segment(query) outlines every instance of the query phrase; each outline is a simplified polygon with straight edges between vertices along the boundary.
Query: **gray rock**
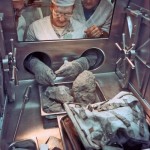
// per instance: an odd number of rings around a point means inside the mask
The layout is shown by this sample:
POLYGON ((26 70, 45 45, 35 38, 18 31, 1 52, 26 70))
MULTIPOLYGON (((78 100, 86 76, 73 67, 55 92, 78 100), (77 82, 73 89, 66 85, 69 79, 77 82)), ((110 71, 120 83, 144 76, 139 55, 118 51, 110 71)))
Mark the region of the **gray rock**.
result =
POLYGON ((69 102, 73 102, 74 99, 73 98, 71 95, 71 90, 67 87, 63 85, 59 86, 47 87, 46 92, 45 90, 45 95, 49 98, 55 100, 57 102, 62 103, 69 102))
POLYGON ((75 102, 77 102, 85 104, 94 103, 96 100, 96 83, 94 74, 92 72, 88 71, 85 70, 85 71, 80 74, 79 75, 75 80, 73 83, 72 89, 74 98, 75 100, 75 102))
POLYGON ((64 110, 61 104, 54 101, 48 98, 47 96, 43 95, 42 98, 43 102, 42 100, 42 105, 43 111, 47 113, 58 112, 63 112, 64 110))

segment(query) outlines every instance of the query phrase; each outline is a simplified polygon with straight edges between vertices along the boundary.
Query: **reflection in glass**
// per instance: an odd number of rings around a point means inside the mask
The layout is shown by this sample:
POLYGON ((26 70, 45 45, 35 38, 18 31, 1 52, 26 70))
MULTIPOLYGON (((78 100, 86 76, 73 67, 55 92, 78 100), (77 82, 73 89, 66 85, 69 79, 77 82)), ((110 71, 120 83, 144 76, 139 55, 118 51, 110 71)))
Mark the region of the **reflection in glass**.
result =
POLYGON ((26 1, 22 0, 12 0, 15 13, 16 26, 17 28, 18 41, 34 41, 51 40, 68 39, 97 38, 104 38, 109 36, 110 29, 114 5, 114 1, 108 0, 93 0, 89 1, 83 0, 71 0, 75 5, 68 5, 66 0, 64 5, 64 3, 58 6, 57 4, 60 0, 46 0, 30 0, 26 1))

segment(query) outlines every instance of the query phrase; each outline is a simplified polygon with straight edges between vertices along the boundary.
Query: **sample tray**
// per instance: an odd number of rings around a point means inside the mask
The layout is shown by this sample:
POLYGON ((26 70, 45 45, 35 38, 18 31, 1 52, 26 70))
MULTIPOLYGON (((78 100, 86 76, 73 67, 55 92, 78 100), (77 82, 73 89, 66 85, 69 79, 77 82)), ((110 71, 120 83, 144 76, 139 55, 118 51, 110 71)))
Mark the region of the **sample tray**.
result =
MULTIPOLYGON (((43 116, 47 118, 48 119, 52 119, 57 118, 57 115, 61 115, 66 114, 66 113, 65 109, 64 111, 54 112, 50 112, 48 113, 44 111, 43 106, 43 102, 45 95, 44 93, 47 87, 48 86, 39 86, 39 92, 41 107, 41 116, 43 116)), ((106 101, 105 100, 107 99, 103 96, 105 95, 101 92, 103 91, 101 90, 99 85, 97 81, 96 83, 96 102, 106 101)), ((62 84, 57 84, 56 86, 64 85, 65 86, 70 88, 71 90, 72 86, 72 83, 64 83, 62 84)), ((62 107, 63 109, 63 104, 62 107)))
MULTIPOLYGON (((40 98, 41 110, 41 116, 46 117, 48 119, 52 119, 57 118, 57 114, 58 115, 66 114, 65 109, 64 111, 62 110, 63 111, 51 112, 45 112, 43 108, 43 102, 45 98, 46 97, 44 93, 46 89, 48 86, 39 86, 39 94, 40 98)), ((57 84, 56 86, 64 85, 65 86, 71 88, 72 83, 66 83, 64 84, 57 84)), ((62 107, 63 109, 63 104, 62 107)))

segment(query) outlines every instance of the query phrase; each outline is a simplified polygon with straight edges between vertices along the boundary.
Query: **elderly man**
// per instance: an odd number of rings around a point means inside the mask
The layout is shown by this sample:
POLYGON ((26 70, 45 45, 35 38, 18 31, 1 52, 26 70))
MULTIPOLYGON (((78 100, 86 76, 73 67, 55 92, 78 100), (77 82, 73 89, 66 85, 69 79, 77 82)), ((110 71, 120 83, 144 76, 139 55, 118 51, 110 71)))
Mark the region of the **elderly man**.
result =
POLYGON ((108 37, 109 32, 110 28, 111 21, 113 9, 113 5, 107 0, 76 0, 74 13, 73 17, 82 23, 87 26, 88 29, 86 30, 85 31, 87 37, 90 38, 107 37, 108 37))
POLYGON ((50 6, 51 15, 43 18, 32 23, 28 29, 26 41, 34 41, 45 40, 64 39, 70 39, 83 38, 84 36, 84 32, 85 26, 83 25, 79 22, 73 19, 72 17, 74 6, 74 1, 76 0, 52 0, 52 2, 50 6))

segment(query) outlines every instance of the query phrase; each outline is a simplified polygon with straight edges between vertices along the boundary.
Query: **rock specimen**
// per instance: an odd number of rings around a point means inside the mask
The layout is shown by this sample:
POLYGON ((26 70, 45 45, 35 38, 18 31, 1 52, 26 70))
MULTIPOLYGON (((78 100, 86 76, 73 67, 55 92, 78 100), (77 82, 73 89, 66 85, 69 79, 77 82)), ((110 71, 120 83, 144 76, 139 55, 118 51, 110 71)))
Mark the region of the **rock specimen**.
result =
POLYGON ((46 92, 45 90, 45 95, 49 98, 55 100, 55 101, 63 104, 63 103, 68 102, 73 102, 73 97, 71 96, 71 92, 69 88, 63 85, 61 85, 59 86, 47 87, 46 92))
POLYGON ((89 71, 85 71, 87 70, 84 71, 80 74, 78 76, 73 83, 72 90, 73 90, 73 94, 75 102, 86 104, 93 103, 96 101, 96 86, 95 77, 93 73, 89 71))
POLYGON ((64 110, 61 104, 54 101, 55 100, 50 100, 47 96, 43 95, 42 96, 42 101, 43 99, 42 103, 43 111, 47 113, 59 112, 63 112, 64 110))

